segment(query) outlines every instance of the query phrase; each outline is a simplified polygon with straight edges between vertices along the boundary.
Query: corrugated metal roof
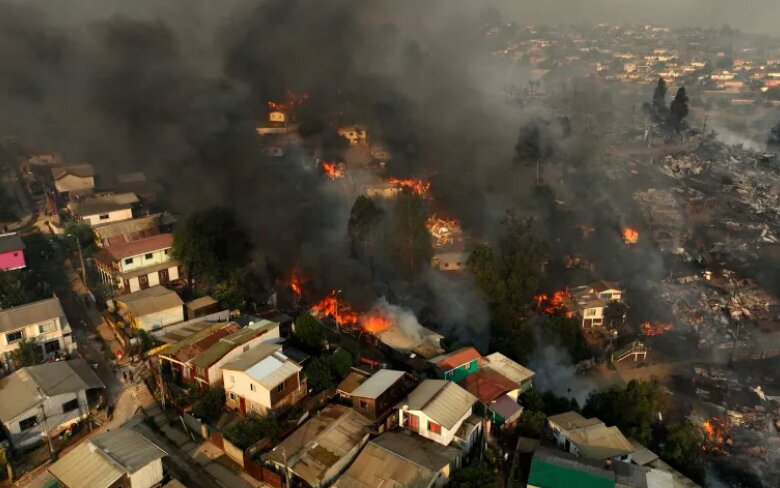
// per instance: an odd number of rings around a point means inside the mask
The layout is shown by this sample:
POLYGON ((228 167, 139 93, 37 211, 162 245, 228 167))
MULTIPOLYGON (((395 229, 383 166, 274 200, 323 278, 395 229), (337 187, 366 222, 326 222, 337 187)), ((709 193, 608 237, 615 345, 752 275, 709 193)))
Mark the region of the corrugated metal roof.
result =
POLYGON ((448 371, 469 363, 475 360, 480 361, 483 359, 480 353, 474 347, 465 347, 452 352, 438 356, 430 360, 433 363, 442 371, 448 371))
POLYGON ((102 256, 104 261, 108 257, 108 262, 117 261, 122 259, 173 247, 173 235, 169 233, 165 233, 121 244, 114 245, 98 254, 102 256))
POLYGON ((74 215, 79 216, 86 216, 119 210, 127 209, 131 209, 133 204, 138 203, 138 197, 133 193, 122 193, 118 194, 101 195, 87 198, 82 200, 69 202, 67 206, 74 215))
POLYGON ((581 461, 574 457, 565 453, 539 447, 534 454, 527 484, 544 488, 565 487, 598 488, 613 488, 615 484, 614 473, 581 461))
POLYGON ((133 219, 107 223, 94 226, 93 230, 99 240, 112 242, 113 239, 122 236, 126 242, 159 234, 159 229, 161 218, 161 214, 154 214, 152 215, 144 216, 133 219))
POLYGON ((245 328, 223 338, 190 361, 190 364, 199 367, 208 368, 224 357, 228 353, 238 347, 252 340, 265 334, 274 328, 278 328, 278 324, 266 321, 268 323, 260 324, 253 324, 245 328))
POLYGON ((452 429, 455 425, 469 410, 478 400, 477 398, 456 384, 445 380, 429 380, 422 382, 401 404, 403 408, 422 411, 429 417, 447 429, 452 429))
POLYGON ((487 405, 501 395, 520 388, 519 384, 510 380, 499 373, 489 369, 484 369, 468 376, 459 382, 459 385, 478 398, 483 403, 487 405))
POLYGON ((384 369, 377 372, 360 385, 359 387, 352 392, 352 397, 360 397, 374 399, 378 397, 404 376, 405 372, 393 370, 384 369))
POLYGON ((259 344, 222 367, 223 370, 242 371, 268 389, 273 388, 301 370, 303 368, 281 352, 281 346, 276 344, 259 344))
POLYGON ((351 371, 341 382, 338 386, 337 391, 346 395, 351 395, 354 390, 356 389, 370 377, 363 373, 355 371, 351 371))
POLYGON ((20 236, 16 233, 8 233, 4 234, 0 234, 0 253, 3 253, 11 251, 16 251, 25 249, 24 244, 20 236))
POLYGON ((522 383, 532 378, 535 374, 534 372, 507 357, 499 352, 495 352, 485 357, 487 363, 486 367, 495 370, 507 378, 518 383, 522 383))
POLYGON ((187 362, 201 353, 221 339, 239 330, 239 326, 232 322, 223 322, 219 323, 210 324, 201 330, 187 336, 170 346, 160 353, 160 357, 168 357, 180 362, 187 362))
POLYGON ((65 455, 58 461, 49 467, 49 472, 69 488, 106 488, 112 485, 124 475, 133 473, 152 462, 164 457, 168 454, 153 443, 130 428, 121 428, 96 434, 87 442, 81 444, 65 455))
POLYGON ((0 332, 11 331, 42 322, 55 319, 59 317, 66 318, 60 302, 56 296, 52 298, 46 299, 12 308, 0 310, 0 332))
POLYGON ((159 285, 115 298, 117 302, 125 304, 130 311, 137 317, 142 317, 146 315, 160 312, 183 306, 183 302, 177 293, 162 286, 159 285))

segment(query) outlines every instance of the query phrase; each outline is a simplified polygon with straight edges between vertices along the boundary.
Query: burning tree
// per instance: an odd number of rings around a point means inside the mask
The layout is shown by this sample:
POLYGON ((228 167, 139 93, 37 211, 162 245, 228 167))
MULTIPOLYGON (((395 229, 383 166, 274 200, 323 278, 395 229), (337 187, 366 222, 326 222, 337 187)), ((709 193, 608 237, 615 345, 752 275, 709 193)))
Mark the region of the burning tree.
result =
POLYGON ((563 313, 568 316, 571 316, 572 312, 567 312, 565 306, 566 301, 571 298, 571 294, 568 289, 556 291, 551 295, 545 294, 538 294, 533 298, 537 309, 548 314, 554 314, 563 313))

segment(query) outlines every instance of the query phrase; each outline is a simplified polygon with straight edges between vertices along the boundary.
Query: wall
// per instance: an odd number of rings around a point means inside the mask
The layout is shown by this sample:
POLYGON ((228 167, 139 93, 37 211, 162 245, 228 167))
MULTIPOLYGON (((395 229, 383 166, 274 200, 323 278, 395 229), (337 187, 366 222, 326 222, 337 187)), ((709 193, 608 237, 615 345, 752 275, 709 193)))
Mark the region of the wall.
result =
POLYGON ((418 434, 423 437, 427 438, 443 445, 448 445, 452 442, 454 435, 463 423, 472 414, 472 410, 470 407, 467 413, 455 424, 451 430, 441 427, 441 434, 434 433, 428 430, 428 422, 431 420, 423 411, 403 410, 399 416, 399 425, 403 428, 406 414, 412 414, 417 416, 419 420, 419 427, 418 434))
POLYGON ((443 378, 454 382, 458 382, 469 375, 478 371, 478 360, 473 360, 467 364, 460 366, 456 369, 444 372, 443 378))
POLYGON ((44 422, 40 406, 36 406, 5 424, 6 428, 11 435, 14 445, 19 446, 31 445, 43 438, 46 424, 52 436, 56 435, 80 419, 88 417, 88 406, 86 392, 82 390, 78 394, 80 408, 63 413, 61 405, 78 397, 76 393, 68 393, 45 399, 43 403, 46 416, 46 422, 44 422), (36 415, 39 424, 22 432, 19 426, 20 421, 36 415))
POLYGON ((226 404, 231 408, 238 408, 239 402, 238 397, 234 402, 230 398, 230 393, 234 393, 238 396, 247 399, 247 411, 250 407, 249 402, 256 403, 266 408, 271 408, 271 396, 269 391, 260 385, 254 380, 243 372, 226 370, 223 370, 223 375, 224 387, 226 394, 226 404), (250 389, 250 384, 255 384, 255 392, 250 389), (233 381, 230 381, 232 376, 233 381))
POLYGON ((231 443, 229 440, 223 437, 223 449, 229 457, 243 468, 244 464, 244 451, 231 443))
POLYGON ((129 476, 131 488, 150 488, 160 483, 163 478, 163 473, 162 460, 158 459, 153 461, 129 476))
POLYGON ((221 383, 223 380, 223 376, 221 372, 221 367, 250 349, 264 342, 279 338, 279 328, 276 327, 242 345, 236 347, 225 355, 208 369, 209 385, 215 385, 221 383))
POLYGON ((84 215, 80 217, 80 220, 85 222, 92 226, 124 220, 132 219, 133 217, 131 207, 126 209, 123 209, 91 215, 84 215), (104 219, 99 218, 102 215, 108 215, 108 218, 104 219))
POLYGON ((3 253, 0 253, 0 271, 5 271, 26 268, 26 264, 23 251, 21 250, 14 250, 3 253))
MULTIPOLYGON (((24 338, 29 339, 35 339, 43 348, 43 344, 54 340, 58 340, 61 352, 72 352, 73 348, 72 338, 67 340, 63 336, 63 332, 70 332, 70 328, 66 318, 62 317, 43 321, 24 327, 23 332, 24 338), (53 330, 50 332, 39 333, 39 326, 53 326, 53 330)), ((20 330, 16 329, 0 333, 0 354, 5 362, 9 361, 9 353, 17 349, 20 341, 8 343, 6 334, 20 330)))
POLYGON ((184 315, 183 306, 180 305, 175 307, 152 314, 145 315, 136 318, 135 325, 137 328, 149 331, 184 321, 184 315))
MULTIPOLYGON (((143 253, 123 259, 119 262, 119 270, 122 273, 160 264, 171 261, 172 257, 170 248, 143 253), (132 262, 126 263, 127 259, 132 259, 132 262), (146 254, 151 254, 151 257, 147 258, 146 254)), ((172 276, 171 279, 175 279, 172 276)))

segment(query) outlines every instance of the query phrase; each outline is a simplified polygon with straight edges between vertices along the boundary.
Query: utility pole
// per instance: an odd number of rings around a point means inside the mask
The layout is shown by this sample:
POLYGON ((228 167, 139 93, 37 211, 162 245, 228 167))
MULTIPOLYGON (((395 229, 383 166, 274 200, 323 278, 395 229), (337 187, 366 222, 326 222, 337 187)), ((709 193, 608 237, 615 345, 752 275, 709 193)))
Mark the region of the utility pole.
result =
POLYGON ((42 414, 43 422, 45 431, 44 431, 47 441, 49 451, 51 459, 54 459, 54 450, 48 426, 48 423, 45 408, 45 401, 46 397, 43 393, 40 387, 36 387, 38 392, 40 400, 39 406, 41 410, 42 414))
POLYGON ((79 238, 73 234, 68 234, 68 236, 74 238, 76 242, 80 260, 81 268, 82 280, 85 286, 87 286, 86 269, 82 249, 79 238))
POLYGON ((708 114, 705 114, 704 120, 702 133, 705 134, 706 132, 707 124, 709 116, 708 114))

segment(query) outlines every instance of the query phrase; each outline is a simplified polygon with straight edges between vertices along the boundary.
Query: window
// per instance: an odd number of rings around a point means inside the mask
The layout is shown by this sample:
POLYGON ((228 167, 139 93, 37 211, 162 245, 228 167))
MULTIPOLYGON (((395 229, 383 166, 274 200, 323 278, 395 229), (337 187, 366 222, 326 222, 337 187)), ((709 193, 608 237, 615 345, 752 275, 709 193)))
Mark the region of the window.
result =
POLYGON ((133 258, 127 258, 124 260, 124 264, 128 265, 133 263, 133 258))
POLYGON ((170 249, 165 249, 164 252, 165 255, 169 255, 170 253, 170 249))
POLYGON ((284 383, 280 383, 276 388, 276 392, 283 392, 284 390, 284 383))
POLYGON ((46 354, 51 354, 55 353, 61 349, 61 346, 59 340, 51 340, 53 341, 46 342, 44 345, 44 349, 46 354))
POLYGON ((153 253, 148 253, 146 254, 145 255, 145 259, 147 259, 148 260, 153 258, 153 253))
POLYGON ((74 399, 72 400, 67 402, 62 405, 62 412, 65 413, 78 409, 79 405, 78 403, 78 399, 74 399))
POLYGON ((54 323, 46 323, 48 324, 44 324, 38 325, 38 333, 41 334, 52 332, 56 329, 54 323))
POLYGON ((367 409, 368 407, 368 403, 366 400, 360 399, 359 402, 359 407, 363 409, 367 409))
POLYGON ((429 431, 436 434, 441 434, 441 425, 431 421, 428 421, 428 431, 429 431))
POLYGON ((250 390, 252 391, 256 391, 255 386, 254 384, 250 384, 250 390))
POLYGON ((232 401, 236 401, 236 394, 232 392, 230 392, 229 395, 230 400, 232 401))
POLYGON ((108 220, 110 218, 109 214, 102 214, 99 216, 99 220, 108 220))
POLYGON ((24 337, 23 331, 19 330, 20 331, 9 332, 11 333, 6 333, 6 343, 9 344, 22 340, 24 337))
POLYGON ((33 416, 26 419, 20 421, 19 424, 20 430, 23 431, 27 430, 37 425, 37 416, 33 416))
POLYGON ((586 309, 585 312, 585 317, 595 317, 597 314, 597 309, 586 309))

